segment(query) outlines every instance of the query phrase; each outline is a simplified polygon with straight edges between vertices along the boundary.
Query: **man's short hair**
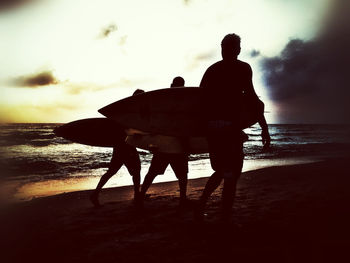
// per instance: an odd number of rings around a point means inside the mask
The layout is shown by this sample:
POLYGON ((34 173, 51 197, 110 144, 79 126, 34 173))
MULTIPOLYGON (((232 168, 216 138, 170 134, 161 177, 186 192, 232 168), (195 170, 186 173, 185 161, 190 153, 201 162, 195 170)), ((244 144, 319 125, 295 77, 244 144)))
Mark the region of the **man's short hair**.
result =
POLYGON ((140 94, 145 92, 145 91, 141 89, 138 89, 134 91, 133 96, 136 95, 140 94))
POLYGON ((240 47, 241 37, 237 35, 232 33, 225 36, 222 41, 221 44, 222 47, 236 49, 240 47))
POLYGON ((174 78, 172 83, 171 86, 172 87, 183 87, 185 84, 185 80, 181 77, 179 76, 174 78))

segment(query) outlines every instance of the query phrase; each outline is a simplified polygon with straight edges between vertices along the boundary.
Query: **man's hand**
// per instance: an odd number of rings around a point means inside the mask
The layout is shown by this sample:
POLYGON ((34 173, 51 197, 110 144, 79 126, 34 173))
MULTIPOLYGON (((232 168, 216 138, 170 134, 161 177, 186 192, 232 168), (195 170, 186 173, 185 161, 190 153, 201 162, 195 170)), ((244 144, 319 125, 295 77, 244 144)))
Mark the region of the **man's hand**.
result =
POLYGON ((263 151, 268 149, 269 148, 271 139, 269 133, 268 128, 264 115, 261 115, 261 117, 258 122, 260 126, 262 129, 262 134, 261 132, 263 147, 263 151))
POLYGON ((263 146, 263 150, 265 150, 269 148, 271 140, 268 130, 268 128, 264 128, 262 131, 261 135, 262 137, 262 141, 264 148, 263 146))

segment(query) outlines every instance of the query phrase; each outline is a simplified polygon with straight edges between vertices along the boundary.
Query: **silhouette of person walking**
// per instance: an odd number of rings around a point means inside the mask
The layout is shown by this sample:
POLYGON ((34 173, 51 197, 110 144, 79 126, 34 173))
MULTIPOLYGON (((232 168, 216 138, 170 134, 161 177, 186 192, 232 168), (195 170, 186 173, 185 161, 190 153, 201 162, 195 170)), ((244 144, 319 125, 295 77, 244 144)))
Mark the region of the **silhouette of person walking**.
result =
MULTIPOLYGON (((221 43, 222 60, 217 62, 208 68, 203 76, 200 85, 204 90, 204 98, 207 109, 206 113, 208 117, 207 130, 207 138, 209 149, 209 153, 211 166, 214 172, 208 180, 201 197, 195 213, 195 218, 202 221, 206 203, 212 193, 220 184, 224 178, 224 184, 222 194, 222 219, 226 221, 230 219, 232 206, 234 201, 237 182, 240 176, 244 158, 243 151, 244 134, 239 126, 239 117, 243 94, 253 100, 258 100, 252 81, 252 71, 250 65, 237 59, 241 49, 240 44, 240 37, 235 34, 229 34, 224 37, 221 43)), ((262 129, 262 141, 265 147, 268 147, 270 143, 270 138, 265 118, 262 114, 258 121, 262 129)))
MULTIPOLYGON (((149 170, 145 177, 144 181, 141 188, 140 194, 140 198, 141 204, 145 197, 147 191, 156 176, 164 173, 169 163, 179 181, 180 195, 180 206, 184 206, 187 200, 186 198, 187 184, 188 162, 188 153, 178 153, 172 154, 168 153, 154 152, 153 156, 149 170)), ((171 85, 171 88, 176 87, 184 87, 185 82, 182 77, 175 77, 171 85)))
MULTIPOLYGON (((134 188, 134 200, 137 201, 139 195, 140 181, 141 162, 140 161, 139 155, 135 147, 129 145, 125 143, 126 134, 123 131, 123 136, 120 137, 117 143, 113 149, 112 158, 108 170, 101 178, 95 190, 90 196, 90 200, 95 207, 100 207, 101 205, 99 201, 99 195, 103 187, 114 174, 116 174, 123 165, 127 167, 129 174, 132 176, 134 188)), ((132 94, 135 95, 140 94, 145 91, 138 89, 132 94)))

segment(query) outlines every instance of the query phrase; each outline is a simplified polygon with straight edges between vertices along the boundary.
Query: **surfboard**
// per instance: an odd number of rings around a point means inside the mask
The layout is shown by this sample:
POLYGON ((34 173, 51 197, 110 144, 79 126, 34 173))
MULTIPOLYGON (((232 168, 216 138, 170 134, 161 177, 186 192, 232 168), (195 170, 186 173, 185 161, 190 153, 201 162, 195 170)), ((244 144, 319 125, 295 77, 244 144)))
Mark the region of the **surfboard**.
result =
POLYGON ((91 118, 87 119, 83 119, 71 122, 58 127, 53 130, 56 136, 62 137, 73 142, 92 146, 109 147, 113 147, 120 142, 125 140, 126 135, 122 127, 114 121, 110 119, 104 118, 91 118))
POLYGON ((194 154, 207 153, 208 151, 208 146, 207 141, 205 137, 191 137, 182 139, 172 136, 161 135, 143 134, 136 134, 132 135, 128 135, 125 142, 135 147, 139 148, 153 152, 172 153, 172 154, 179 153, 190 153, 194 154))
MULTIPOLYGON (((179 136, 196 137, 205 136, 207 122, 205 114, 203 112, 208 105, 203 105, 203 89, 194 87, 186 87, 184 88, 167 88, 143 93, 120 100, 100 109, 99 112, 103 115, 114 120, 123 126, 138 129, 153 134, 159 134, 173 136, 179 136)), ((260 101, 251 102, 243 97, 242 110, 238 122, 241 129, 246 128, 256 123, 258 119, 264 111, 264 104, 260 101)))

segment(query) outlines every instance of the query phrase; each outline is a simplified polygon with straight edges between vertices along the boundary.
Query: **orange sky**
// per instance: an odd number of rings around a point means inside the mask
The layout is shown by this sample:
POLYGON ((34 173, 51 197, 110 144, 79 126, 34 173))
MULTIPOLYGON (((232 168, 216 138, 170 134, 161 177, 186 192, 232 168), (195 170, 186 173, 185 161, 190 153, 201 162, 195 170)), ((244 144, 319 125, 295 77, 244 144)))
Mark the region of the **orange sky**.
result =
POLYGON ((235 32, 242 37, 242 51, 239 58, 251 64, 254 74, 254 83, 256 91, 266 104, 268 122, 275 122, 277 112, 266 90, 260 65, 260 58, 277 55, 291 38, 309 39, 316 34, 327 6, 328 0, 305 0, 285 1, 247 0, 167 1, 158 0, 140 1, 133 0, 127 1, 102 0, 92 2, 61 0, 35 0, 10 8, 0 7, 0 122, 67 122, 82 118, 101 116, 97 110, 109 103, 130 95, 135 89, 140 88, 146 91, 168 87, 173 77, 180 75, 186 80, 186 86, 198 86, 206 68, 220 59, 220 40, 228 33, 235 32))

